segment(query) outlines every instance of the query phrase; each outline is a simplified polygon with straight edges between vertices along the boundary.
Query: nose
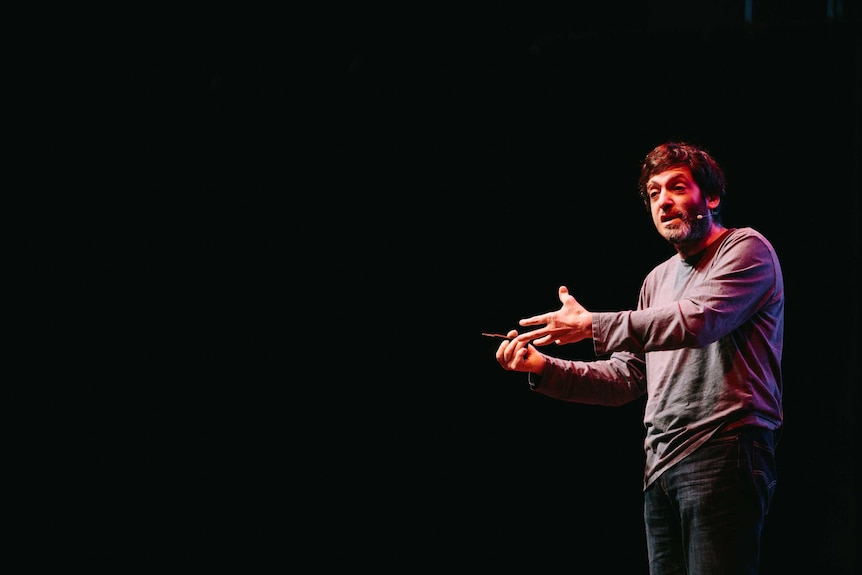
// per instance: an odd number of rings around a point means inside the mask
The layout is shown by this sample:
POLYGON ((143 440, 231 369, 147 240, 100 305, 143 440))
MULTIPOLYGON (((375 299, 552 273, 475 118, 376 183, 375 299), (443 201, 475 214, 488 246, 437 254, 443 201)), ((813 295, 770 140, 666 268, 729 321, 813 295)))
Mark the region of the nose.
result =
POLYGON ((673 204, 671 200, 670 201, 670 196, 665 188, 662 188, 657 201, 657 204, 660 210, 667 211, 673 204))

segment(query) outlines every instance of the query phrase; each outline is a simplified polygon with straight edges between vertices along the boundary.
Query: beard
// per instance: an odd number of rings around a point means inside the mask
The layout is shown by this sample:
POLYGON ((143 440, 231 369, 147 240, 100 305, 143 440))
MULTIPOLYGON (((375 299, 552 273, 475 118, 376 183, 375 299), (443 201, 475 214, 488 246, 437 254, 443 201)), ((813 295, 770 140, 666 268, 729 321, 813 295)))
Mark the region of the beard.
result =
POLYGON ((694 244, 706 237, 709 227, 708 219, 685 219, 677 222, 671 227, 665 227, 663 235, 668 242, 675 246, 679 245, 694 244))

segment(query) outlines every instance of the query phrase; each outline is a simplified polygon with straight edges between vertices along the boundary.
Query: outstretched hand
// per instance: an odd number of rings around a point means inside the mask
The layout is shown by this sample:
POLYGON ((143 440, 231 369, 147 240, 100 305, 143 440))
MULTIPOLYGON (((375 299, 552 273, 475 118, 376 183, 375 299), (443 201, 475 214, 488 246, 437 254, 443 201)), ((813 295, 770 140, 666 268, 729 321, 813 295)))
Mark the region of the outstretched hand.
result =
POLYGON ((592 337, 592 314, 581 305, 568 291, 567 286, 561 286, 558 291, 562 307, 557 311, 542 314, 520 320, 519 325, 524 326, 545 325, 532 331, 527 331, 517 336, 517 340, 524 342, 532 340, 532 344, 539 346, 548 345, 552 343, 559 345, 574 343, 592 337))

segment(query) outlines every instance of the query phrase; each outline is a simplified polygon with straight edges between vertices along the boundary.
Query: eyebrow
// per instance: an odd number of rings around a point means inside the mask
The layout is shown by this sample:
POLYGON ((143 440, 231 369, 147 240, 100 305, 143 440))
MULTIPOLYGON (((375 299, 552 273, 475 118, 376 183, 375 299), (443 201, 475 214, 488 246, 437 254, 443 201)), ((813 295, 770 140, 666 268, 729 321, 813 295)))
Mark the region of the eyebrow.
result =
MULTIPOLYGON (((670 177, 665 183, 665 185, 670 185, 677 182, 681 180, 685 182, 692 181, 686 174, 682 173, 678 173, 670 177)), ((651 178, 647 183, 647 188, 657 187, 659 185, 655 180, 651 178)))

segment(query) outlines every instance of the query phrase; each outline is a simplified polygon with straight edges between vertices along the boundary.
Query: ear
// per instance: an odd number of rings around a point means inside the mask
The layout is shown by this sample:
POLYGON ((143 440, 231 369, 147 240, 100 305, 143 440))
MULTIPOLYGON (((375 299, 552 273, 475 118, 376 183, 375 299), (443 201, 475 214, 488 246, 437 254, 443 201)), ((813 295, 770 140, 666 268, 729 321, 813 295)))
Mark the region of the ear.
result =
POLYGON ((721 202, 721 198, 717 195, 707 197, 707 205, 710 210, 714 210, 719 206, 721 202))

